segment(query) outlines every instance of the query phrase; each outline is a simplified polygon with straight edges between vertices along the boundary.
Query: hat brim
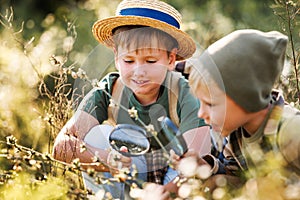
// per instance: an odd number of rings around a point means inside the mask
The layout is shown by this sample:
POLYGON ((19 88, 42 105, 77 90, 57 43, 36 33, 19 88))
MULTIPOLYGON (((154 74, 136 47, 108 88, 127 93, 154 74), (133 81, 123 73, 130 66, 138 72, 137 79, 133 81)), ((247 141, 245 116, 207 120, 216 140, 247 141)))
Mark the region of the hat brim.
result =
POLYGON ((163 31, 167 33, 176 39, 178 43, 178 47, 177 60, 181 60, 186 59, 192 56, 196 49, 196 46, 192 38, 186 33, 178 29, 173 26, 161 21, 150 18, 145 17, 133 16, 117 16, 99 20, 94 23, 92 30, 94 36, 99 42, 104 44, 109 47, 113 47, 112 32, 115 28, 122 26, 129 25, 136 25, 147 26, 155 28, 163 31))

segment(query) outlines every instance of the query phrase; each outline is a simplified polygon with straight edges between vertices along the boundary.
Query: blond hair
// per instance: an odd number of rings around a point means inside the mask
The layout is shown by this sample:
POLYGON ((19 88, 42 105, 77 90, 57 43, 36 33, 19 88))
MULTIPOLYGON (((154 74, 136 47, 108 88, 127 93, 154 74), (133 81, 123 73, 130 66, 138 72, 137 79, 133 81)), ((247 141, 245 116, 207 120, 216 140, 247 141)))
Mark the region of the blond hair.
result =
POLYGON ((195 95, 197 92, 197 90, 203 90, 205 89, 209 91, 209 88, 213 86, 217 86, 217 84, 216 83, 207 70, 198 68, 192 65, 189 77, 189 84, 191 89, 191 93, 195 96, 195 95))
POLYGON ((137 51, 140 49, 148 48, 151 49, 158 49, 165 50, 168 52, 175 48, 178 48, 178 44, 177 42, 173 37, 166 33, 160 30, 151 27, 139 26, 121 26, 114 30, 113 35, 114 44, 117 51, 118 47, 119 47, 127 49, 128 51, 132 51, 133 50, 137 51))

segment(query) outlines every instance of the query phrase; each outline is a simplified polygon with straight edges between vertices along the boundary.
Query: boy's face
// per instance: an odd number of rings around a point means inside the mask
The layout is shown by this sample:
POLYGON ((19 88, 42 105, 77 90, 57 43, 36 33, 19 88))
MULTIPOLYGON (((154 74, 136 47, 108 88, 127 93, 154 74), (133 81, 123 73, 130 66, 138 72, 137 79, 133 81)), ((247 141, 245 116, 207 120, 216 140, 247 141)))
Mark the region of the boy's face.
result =
POLYGON ((137 99, 139 100, 142 98, 155 98, 155 94, 158 94, 160 87, 164 80, 168 69, 171 70, 175 67, 176 53, 176 49, 172 50, 168 57, 167 50, 148 48, 131 51, 119 47, 115 57, 116 67, 119 71, 121 77, 124 84, 133 91, 137 99))
POLYGON ((233 131, 239 127, 244 125, 247 121, 246 116, 246 112, 228 96, 215 84, 211 84, 209 87, 203 86, 203 83, 200 88, 198 88, 195 94, 200 101, 201 102, 199 111, 198 112, 198 117, 203 118, 205 122, 211 125, 216 132, 220 132, 222 136, 226 137, 233 131))

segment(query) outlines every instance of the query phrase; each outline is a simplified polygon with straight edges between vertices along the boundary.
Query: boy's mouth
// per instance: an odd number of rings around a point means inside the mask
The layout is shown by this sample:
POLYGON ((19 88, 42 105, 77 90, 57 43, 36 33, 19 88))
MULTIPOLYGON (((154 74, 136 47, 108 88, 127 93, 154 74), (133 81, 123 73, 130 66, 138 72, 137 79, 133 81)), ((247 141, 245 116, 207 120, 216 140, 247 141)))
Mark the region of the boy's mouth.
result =
POLYGON ((147 83, 150 81, 140 80, 133 80, 133 82, 139 85, 142 85, 147 83))

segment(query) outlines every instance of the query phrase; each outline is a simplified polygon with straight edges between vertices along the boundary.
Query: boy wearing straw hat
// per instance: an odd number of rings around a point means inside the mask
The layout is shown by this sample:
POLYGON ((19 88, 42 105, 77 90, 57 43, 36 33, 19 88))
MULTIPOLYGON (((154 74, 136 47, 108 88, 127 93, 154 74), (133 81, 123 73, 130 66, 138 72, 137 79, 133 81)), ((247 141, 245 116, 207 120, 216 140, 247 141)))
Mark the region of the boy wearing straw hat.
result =
MULTIPOLYGON (((100 136, 94 140, 102 138, 101 148, 92 146, 87 141, 85 145, 90 151, 80 152, 80 148, 89 131, 96 126, 112 119, 117 124, 135 124, 142 126, 137 120, 133 119, 128 110, 133 110, 137 112, 137 116, 145 125, 153 125, 159 137, 163 138, 161 130, 156 126, 158 117, 165 116, 169 117, 174 110, 179 120, 179 129, 183 135, 189 148, 193 149, 201 155, 210 151, 211 146, 209 128, 202 119, 197 118, 197 110, 200 106, 198 101, 190 94, 188 83, 183 77, 179 77, 176 85, 170 85, 166 77, 175 76, 173 70, 177 61, 191 57, 195 51, 195 44, 189 35, 180 30, 181 15, 175 8, 161 1, 154 0, 124 0, 119 5, 116 12, 116 16, 96 21, 93 27, 93 34, 98 41, 113 50, 115 54, 115 65, 119 73, 108 74, 100 83, 105 83, 105 88, 92 90, 84 99, 85 104, 78 109, 72 118, 61 131, 56 139, 54 147, 54 158, 68 162, 78 157, 81 162, 90 163, 95 154, 110 167, 94 166, 97 171, 111 171, 111 164, 112 151, 108 151, 109 145, 106 136, 100 136), (120 97, 120 105, 117 114, 113 115, 108 111, 111 100, 111 95, 121 82, 123 86, 120 97), (176 89, 177 98, 176 105, 170 108, 170 93, 176 89)), ((129 157, 118 155, 118 162, 129 169, 134 163, 140 175, 139 178, 149 182, 166 185, 166 189, 173 186, 170 181, 178 175, 168 167, 168 163, 155 140, 151 139, 151 149, 143 158, 129 157)), ((115 189, 112 193, 114 198, 122 198, 122 192, 118 194, 115 189)))
MULTIPOLYGON (((223 150, 224 160, 219 160, 210 155, 202 157, 211 165, 213 174, 221 174, 238 175, 238 171, 249 172, 250 177, 268 177, 271 181, 268 186, 277 185, 284 180, 283 175, 293 179, 300 174, 300 139, 299 135, 300 121, 300 114, 298 110, 284 103, 283 97, 279 92, 272 89, 283 69, 288 37, 276 31, 266 32, 256 30, 246 29, 232 32, 210 46, 199 58, 191 59, 193 66, 189 78, 189 82, 192 91, 202 103, 197 115, 210 124, 215 132, 219 132, 222 137, 226 138, 227 144, 223 150), (273 176, 266 176, 266 174, 273 174, 273 176)), ((272 199, 261 196, 253 199, 272 199)), ((284 193, 278 194, 281 190, 272 191, 280 196, 284 193)))

